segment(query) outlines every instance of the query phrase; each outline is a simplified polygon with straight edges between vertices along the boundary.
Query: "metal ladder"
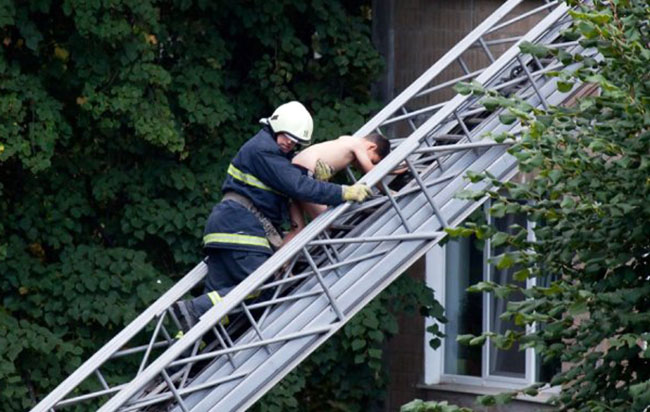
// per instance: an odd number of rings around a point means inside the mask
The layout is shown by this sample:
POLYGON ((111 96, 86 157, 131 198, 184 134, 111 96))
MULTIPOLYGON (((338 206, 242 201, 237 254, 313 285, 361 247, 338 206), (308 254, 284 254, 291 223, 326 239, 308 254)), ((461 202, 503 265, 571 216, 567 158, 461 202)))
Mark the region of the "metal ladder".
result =
POLYGON ((480 104, 480 97, 458 95, 444 102, 431 97, 452 87, 456 82, 473 80, 507 95, 517 95, 536 107, 561 104, 571 94, 558 92, 555 77, 547 76, 548 72, 565 67, 553 58, 540 59, 520 53, 517 43, 523 40, 585 54, 576 41, 565 41, 560 33, 572 23, 566 6, 557 2, 542 2, 535 10, 519 11, 522 0, 508 0, 356 133, 358 137, 378 130, 391 137, 395 150, 360 181, 382 187, 384 194, 360 205, 345 204, 324 212, 202 317, 199 323, 178 340, 173 337, 179 326, 169 308, 203 280, 207 270, 204 263, 200 263, 31 410, 35 412, 61 410, 70 405, 84 404, 85 410, 120 411, 168 410, 179 411, 222 411, 245 410, 333 334, 391 282, 445 236, 444 228, 457 226, 482 203, 454 197, 460 190, 486 188, 487 182, 472 183, 464 176, 469 170, 478 173, 487 171, 500 180, 509 180, 516 172, 516 161, 506 151, 509 143, 482 138, 486 133, 520 132, 519 123, 501 124, 498 109, 490 111, 480 104), (132 375, 119 377, 104 375, 111 362, 119 362, 130 358, 132 375), (528 33, 512 35, 514 24, 530 17, 539 21, 528 33), (458 63, 465 74, 452 80, 441 81, 444 70, 458 63), (394 179, 389 173, 405 164, 410 174, 394 179), (467 59, 484 65, 470 70, 467 59))

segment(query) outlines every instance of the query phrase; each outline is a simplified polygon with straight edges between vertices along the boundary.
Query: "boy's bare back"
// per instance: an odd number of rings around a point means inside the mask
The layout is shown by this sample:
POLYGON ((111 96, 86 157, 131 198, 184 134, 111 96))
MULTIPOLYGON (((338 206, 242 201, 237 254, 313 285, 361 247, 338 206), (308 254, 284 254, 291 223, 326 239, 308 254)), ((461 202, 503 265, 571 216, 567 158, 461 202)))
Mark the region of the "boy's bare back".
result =
POLYGON ((299 165, 309 170, 314 171, 317 160, 321 160, 333 168, 335 173, 343 169, 357 159, 356 158, 354 152, 357 147, 362 144, 362 139, 351 136, 344 135, 335 140, 328 141, 313 145, 301 151, 293 158, 292 163, 299 165))

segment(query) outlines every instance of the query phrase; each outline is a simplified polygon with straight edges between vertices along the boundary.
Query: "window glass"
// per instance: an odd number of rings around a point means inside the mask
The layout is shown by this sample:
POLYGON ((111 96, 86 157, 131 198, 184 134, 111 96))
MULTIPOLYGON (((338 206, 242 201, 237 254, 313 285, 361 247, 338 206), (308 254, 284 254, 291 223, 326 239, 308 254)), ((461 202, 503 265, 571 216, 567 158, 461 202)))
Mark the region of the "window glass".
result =
MULTIPOLYGON (((553 359, 545 362, 540 354, 536 354, 536 369, 535 373, 536 381, 541 382, 550 382, 553 377, 554 376, 561 371, 561 362, 559 358, 553 359)), ((557 280, 558 276, 554 274, 546 274, 546 273, 537 279, 537 285, 543 287, 550 287, 552 283, 557 280)))
POLYGON ((446 264, 445 305, 446 315, 449 321, 446 325, 446 333, 444 355, 444 373, 458 375, 481 376, 482 360, 482 347, 462 345, 456 341, 457 335, 468 334, 478 335, 482 333, 483 299, 480 293, 467 293, 467 288, 483 279, 483 253, 474 237, 450 240, 446 245, 446 264))
MULTIPOLYGON (((493 344, 489 344, 489 375, 496 375, 517 378, 525 378, 525 352, 519 350, 519 344, 515 343, 509 350, 500 350, 493 344)), ((520 301, 524 299, 523 293, 518 292, 509 295, 507 299, 498 298, 490 294, 489 299, 490 310, 489 325, 489 330, 498 333, 504 333, 508 330, 522 331, 524 327, 515 325, 512 319, 501 319, 501 315, 505 312, 508 301, 520 301)), ((525 287, 525 283, 515 282, 513 275, 520 268, 512 267, 505 269, 497 269, 494 263, 490 268, 491 280, 499 284, 517 284, 525 287)), ((525 215, 508 215, 502 218, 495 219, 493 223, 496 229, 503 232, 513 233, 519 229, 511 229, 512 224, 526 228, 525 215)), ((508 248, 500 247, 490 251, 490 256, 497 256, 508 251, 508 248)))

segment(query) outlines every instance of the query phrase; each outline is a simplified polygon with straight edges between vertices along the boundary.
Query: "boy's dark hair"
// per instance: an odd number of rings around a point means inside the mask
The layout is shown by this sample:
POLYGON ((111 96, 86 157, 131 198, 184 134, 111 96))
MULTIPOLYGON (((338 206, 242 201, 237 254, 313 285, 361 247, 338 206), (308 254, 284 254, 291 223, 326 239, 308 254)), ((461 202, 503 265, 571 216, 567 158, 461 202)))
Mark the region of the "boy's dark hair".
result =
POLYGON ((376 144, 376 149, 375 149, 377 153, 381 159, 385 158, 390 152, 390 143, 388 139, 381 135, 377 133, 372 133, 362 137, 366 140, 376 144))

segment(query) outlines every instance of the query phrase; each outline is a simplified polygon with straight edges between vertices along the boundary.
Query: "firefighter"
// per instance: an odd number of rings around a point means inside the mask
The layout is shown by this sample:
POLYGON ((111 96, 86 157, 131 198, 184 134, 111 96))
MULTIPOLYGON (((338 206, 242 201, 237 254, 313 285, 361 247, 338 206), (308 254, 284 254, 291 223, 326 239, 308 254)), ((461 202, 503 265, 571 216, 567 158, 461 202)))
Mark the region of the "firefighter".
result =
POLYGON ((345 201, 362 201, 371 194, 369 187, 362 184, 343 186, 313 179, 305 171, 291 164, 295 145, 308 145, 311 140, 313 125, 312 117, 301 103, 293 101, 277 107, 270 118, 260 120, 262 129, 244 144, 229 165, 226 178, 222 187, 223 199, 213 208, 205 227, 203 241, 207 259, 208 272, 205 283, 205 294, 189 301, 177 301, 172 308, 185 331, 191 328, 199 318, 272 255, 274 248, 279 248, 283 242, 276 227, 288 220, 288 204, 290 199, 320 204, 337 205, 345 201))

